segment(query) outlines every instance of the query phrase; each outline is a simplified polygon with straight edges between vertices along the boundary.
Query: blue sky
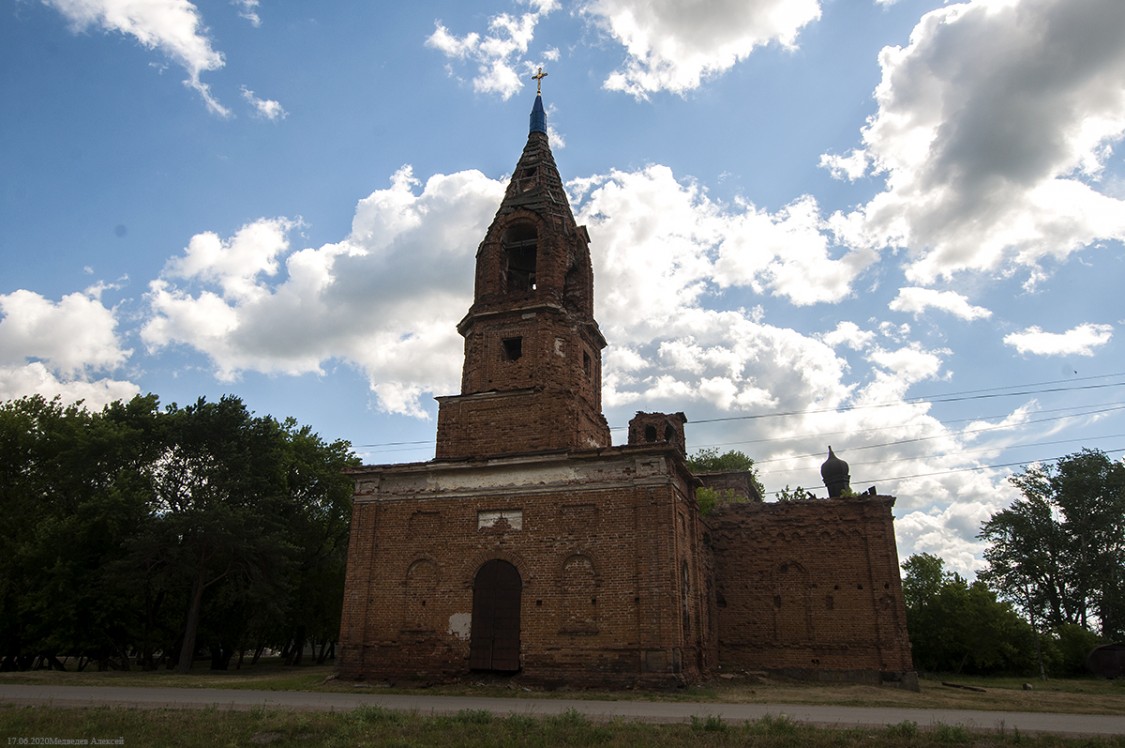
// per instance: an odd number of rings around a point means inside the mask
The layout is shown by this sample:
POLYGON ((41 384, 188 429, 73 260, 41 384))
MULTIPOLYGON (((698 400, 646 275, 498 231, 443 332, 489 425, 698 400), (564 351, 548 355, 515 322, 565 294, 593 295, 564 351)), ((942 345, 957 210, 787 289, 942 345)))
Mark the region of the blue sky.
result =
POLYGON ((598 320, 610 344, 604 354, 606 416, 621 428, 636 410, 685 411, 691 448, 740 449, 758 460, 767 490, 819 486, 818 468, 830 443, 852 466, 853 486, 895 494, 900 553, 934 552, 965 574, 979 566, 978 525, 1013 498, 1005 477, 1025 464, 1096 446, 1119 459, 1125 446, 1125 357, 1122 344, 1125 217, 1125 6, 1117 0, 878 1, 808 0, 614 0, 397 3, 147 0, 3 0, 0 15, 0 399, 41 392, 95 405, 149 391, 178 404, 232 392, 258 413, 295 417, 328 438, 347 438, 367 463, 418 461, 433 457, 435 396, 458 392, 462 347, 454 327, 471 302, 474 255, 524 143, 540 65, 553 150, 578 219, 592 234, 598 320))

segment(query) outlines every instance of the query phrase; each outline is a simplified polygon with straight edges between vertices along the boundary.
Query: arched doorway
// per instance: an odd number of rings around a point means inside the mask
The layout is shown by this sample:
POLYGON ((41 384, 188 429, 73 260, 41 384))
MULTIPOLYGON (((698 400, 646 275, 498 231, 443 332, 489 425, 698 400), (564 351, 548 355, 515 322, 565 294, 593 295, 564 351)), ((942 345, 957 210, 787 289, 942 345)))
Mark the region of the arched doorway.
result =
POLYGON ((506 672, 514 672, 520 670, 520 616, 522 581, 518 571, 512 564, 495 558, 480 566, 474 581, 470 644, 470 668, 476 670, 490 670, 506 672))

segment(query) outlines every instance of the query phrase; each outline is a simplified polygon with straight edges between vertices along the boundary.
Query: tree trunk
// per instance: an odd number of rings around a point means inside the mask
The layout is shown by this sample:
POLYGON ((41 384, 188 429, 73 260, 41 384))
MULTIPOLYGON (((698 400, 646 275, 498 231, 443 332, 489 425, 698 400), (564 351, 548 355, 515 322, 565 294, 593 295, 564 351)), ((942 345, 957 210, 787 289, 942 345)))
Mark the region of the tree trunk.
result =
POLYGON ((301 664, 306 640, 306 630, 304 625, 299 625, 296 630, 291 653, 287 664, 296 666, 301 664))
POLYGON ((201 612, 204 583, 202 572, 199 572, 193 582, 192 595, 187 616, 184 632, 184 638, 176 668, 178 673, 186 673, 190 671, 194 656, 196 639, 201 612))

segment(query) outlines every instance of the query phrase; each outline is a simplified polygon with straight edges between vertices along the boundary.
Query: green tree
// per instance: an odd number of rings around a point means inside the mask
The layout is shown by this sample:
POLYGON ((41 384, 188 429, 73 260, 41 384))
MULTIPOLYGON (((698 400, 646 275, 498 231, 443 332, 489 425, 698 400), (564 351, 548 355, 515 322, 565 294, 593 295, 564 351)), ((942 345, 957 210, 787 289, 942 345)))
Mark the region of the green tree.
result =
POLYGON ((687 459, 687 464, 692 473, 701 473, 739 471, 750 472, 752 484, 759 497, 764 497, 764 488, 760 481, 752 458, 737 450, 731 450, 721 454, 717 448, 707 448, 699 450, 693 455, 687 459))
POLYGON ((57 655, 72 654, 94 658, 103 668, 112 660, 119 666, 128 666, 132 592, 113 583, 112 570, 124 554, 123 541, 146 521, 149 487, 147 465, 153 455, 157 400, 149 396, 112 404, 99 412, 90 412, 78 405, 64 407, 58 402, 32 396, 0 405, 0 504, 5 515, 0 539, 6 564, 0 596, 0 618, 15 627, 0 634, 4 649, 4 667, 26 667, 33 657, 61 667, 57 655))
POLYGON ((989 567, 980 576, 1021 609, 1035 628, 1042 631, 1056 630, 1068 624, 1090 629, 1096 624, 1105 638, 1116 640, 1125 636, 1125 466, 1097 450, 1085 450, 1063 458, 1051 466, 1029 468, 1011 479, 1022 495, 1010 507, 993 515, 982 527, 979 537, 990 544, 984 555, 989 567))
POLYGON ((1034 664, 1035 637, 1031 627, 1006 603, 997 600, 996 595, 981 581, 969 582, 957 574, 945 571, 943 560, 930 554, 915 554, 904 563, 903 591, 915 665, 919 670, 978 674, 1030 672, 1034 664))
POLYGON ((286 628, 291 644, 291 662, 300 663, 306 640, 320 645, 317 661, 322 662, 333 650, 340 626, 352 499, 354 483, 343 471, 360 463, 346 441, 325 442, 308 427, 300 427, 290 418, 282 425, 287 439, 287 469, 286 485, 291 507, 286 523, 292 543, 297 549, 290 599, 286 608, 286 628))
POLYGON ((203 614, 204 594, 220 584, 234 588, 235 596, 283 594, 293 553, 283 522, 285 508, 284 442, 279 424, 271 418, 254 418, 239 399, 228 395, 215 404, 201 400, 182 409, 171 405, 163 416, 168 439, 155 471, 155 519, 151 530, 167 549, 171 573, 190 587, 176 668, 184 673, 191 667, 203 614))
POLYGON ((0 668, 29 668, 37 662, 59 667, 68 655, 103 666, 128 667, 132 652, 147 668, 180 650, 179 667, 188 669, 199 645, 211 650, 213 667, 226 668, 236 650, 291 644, 300 653, 307 638, 319 643, 321 657, 331 652, 339 626, 352 483, 342 471, 357 462, 345 441, 326 443, 305 426, 252 415, 236 397, 161 410, 157 398, 151 395, 111 404, 98 413, 35 397, 0 403, 0 668))

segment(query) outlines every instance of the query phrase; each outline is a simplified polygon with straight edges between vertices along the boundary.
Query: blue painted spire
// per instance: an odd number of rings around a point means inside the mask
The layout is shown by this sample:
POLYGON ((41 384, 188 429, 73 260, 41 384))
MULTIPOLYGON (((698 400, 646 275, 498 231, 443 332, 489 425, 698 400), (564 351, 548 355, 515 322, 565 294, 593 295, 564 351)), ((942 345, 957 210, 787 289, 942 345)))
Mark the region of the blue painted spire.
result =
POLYGON ((546 121, 546 117, 541 95, 537 94, 530 117, 530 129, 529 134, 536 132, 547 134, 546 121))

